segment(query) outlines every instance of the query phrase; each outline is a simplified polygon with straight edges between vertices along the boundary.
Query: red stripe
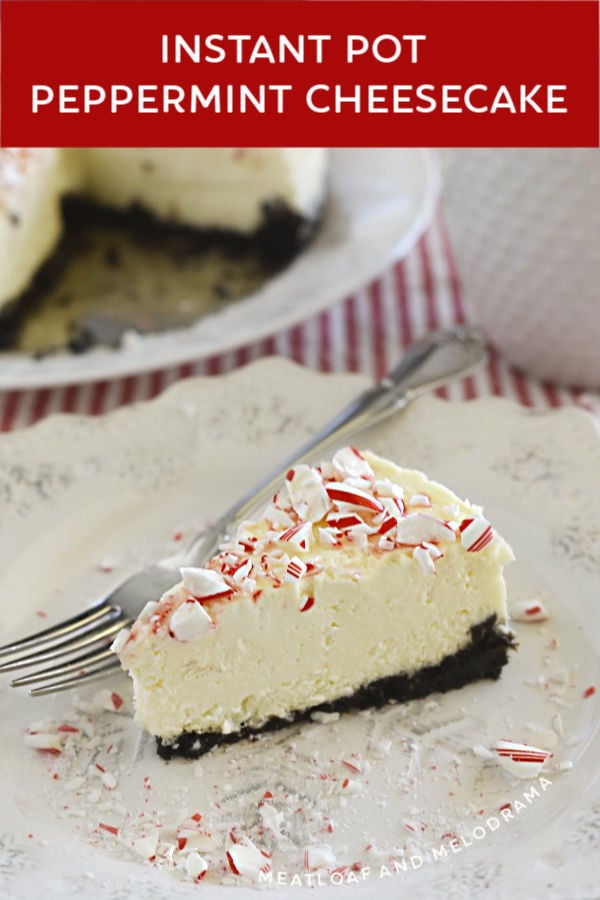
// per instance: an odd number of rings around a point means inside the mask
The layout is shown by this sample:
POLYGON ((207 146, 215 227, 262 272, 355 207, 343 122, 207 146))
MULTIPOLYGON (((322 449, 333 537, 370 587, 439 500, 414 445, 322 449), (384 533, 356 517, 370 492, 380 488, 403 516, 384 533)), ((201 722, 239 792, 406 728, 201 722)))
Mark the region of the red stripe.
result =
POLYGON ((108 385, 109 384, 105 381, 94 383, 92 390, 90 400, 90 413, 93 415, 100 415, 104 410, 104 406, 108 385))
POLYGON ((498 396, 503 396, 503 390, 499 371, 497 354, 494 348, 489 349, 488 373, 490 384, 490 388, 493 395, 498 396))
POLYGON ((136 378, 133 376, 128 376, 121 382, 119 394, 119 405, 125 405, 131 403, 135 394, 136 384, 136 378))
POLYGON ((541 385, 544 394, 547 402, 550 407, 557 407, 561 406, 560 396, 559 398, 558 392, 555 386, 551 384, 546 383, 541 385))
POLYGON ((19 404, 22 398, 22 391, 11 391, 6 395, 4 409, 2 419, 0 423, 0 431, 4 432, 12 430, 16 416, 19 404))
POLYGON ((249 361, 249 350, 248 346, 242 346, 236 350, 235 357, 235 367, 241 367, 247 365, 249 361))
POLYGON ((386 354, 385 331, 385 320, 382 297, 382 288, 381 281, 377 280, 372 283, 369 288, 370 314, 371 312, 373 343, 374 367, 375 378, 379 379, 383 377, 387 371, 388 366, 386 354))
POLYGON ((407 347, 412 341, 412 326, 409 311, 409 302, 406 281, 406 273, 402 262, 400 261, 394 267, 394 272, 396 288, 397 308, 399 319, 402 346, 407 347))
POLYGON ((474 399, 477 395, 477 391, 475 383, 473 376, 467 376, 463 381, 463 395, 465 400, 470 400, 474 399))
POLYGON ((192 363, 185 363, 179 367, 178 372, 177 378, 182 379, 190 377, 194 374, 194 369, 192 363))
POLYGON ((462 324, 465 320, 465 314, 461 281, 458 273, 443 213, 440 207, 437 219, 440 231, 442 249, 449 274, 449 284, 453 307, 454 319, 457 324, 462 324))
POLYGON ((303 365, 304 359, 304 339, 302 326, 298 325, 292 328, 289 333, 289 340, 292 359, 298 363, 303 365))
POLYGON ((77 406, 79 391, 79 387, 76 385, 70 385, 65 388, 61 405, 61 411, 67 413, 73 413, 77 406))
POLYGON ((222 366, 223 360, 222 356, 218 355, 212 355, 206 362, 206 371, 209 376, 219 376, 222 372, 222 366))
POLYGON ((435 390, 435 395, 443 399, 448 400, 449 398, 449 391, 447 386, 441 386, 435 390))
POLYGON ((328 372, 332 371, 331 348, 330 317, 328 312, 319 315, 318 331, 319 333, 319 349, 318 360, 319 370, 323 372, 328 372))
POLYGON ((354 296, 350 296, 346 301, 344 305, 344 317, 346 328, 346 342, 347 346, 346 363, 346 370, 353 372, 359 371, 358 345, 358 339, 356 313, 356 300, 354 296))
POLYGON ((512 370, 511 373, 515 389, 519 402, 527 406, 531 406, 532 402, 526 379, 523 373, 518 370, 512 370))
POLYGON ((150 379, 149 396, 153 398, 159 395, 164 390, 164 379, 165 373, 162 371, 155 371, 151 373, 150 379))
POLYGON ((35 392, 33 401, 31 408, 29 420, 29 424, 32 424, 38 421, 45 415, 50 399, 50 391, 47 389, 40 389, 35 392))
POLYGON ((426 235, 423 235, 418 244, 418 248, 422 271, 422 280, 425 296, 425 300, 426 322, 428 330, 435 330, 438 326, 438 318, 436 305, 435 290, 432 274, 426 235))
POLYGON ((274 336, 271 336, 264 340, 263 345, 263 355, 276 355, 276 342, 274 336))

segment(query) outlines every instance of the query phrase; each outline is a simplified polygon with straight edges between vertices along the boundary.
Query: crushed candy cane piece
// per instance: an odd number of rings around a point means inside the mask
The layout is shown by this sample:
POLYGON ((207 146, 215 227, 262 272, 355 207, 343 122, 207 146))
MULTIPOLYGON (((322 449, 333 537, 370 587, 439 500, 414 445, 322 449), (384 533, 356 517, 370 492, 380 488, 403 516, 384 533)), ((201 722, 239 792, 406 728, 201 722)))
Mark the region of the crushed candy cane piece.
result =
POLYGON ((541 770, 546 760, 553 756, 552 752, 525 744, 502 739, 496 744, 495 751, 499 763, 506 771, 520 778, 529 778, 536 777, 541 770))
POLYGON ((198 882, 204 878, 208 870, 208 864, 204 858, 198 853, 196 851, 192 851, 186 856, 185 863, 185 868, 189 877, 198 882))
POLYGON ((427 576, 435 574, 435 565, 429 550, 424 547, 418 546, 413 551, 413 558, 418 562, 421 567, 423 574, 427 576))
POLYGON ((408 504, 412 506, 427 507, 431 507, 432 505, 431 499, 428 494, 422 493, 415 493, 409 498, 408 504))
POLYGON ((305 551, 310 549, 310 544, 312 536, 312 523, 308 522, 300 522, 277 536, 279 540, 291 544, 305 551))
POLYGON ((593 686, 588 686, 590 687, 586 688, 582 695, 584 699, 586 699, 592 696, 596 692, 596 688, 593 686))
POLYGON ((304 868, 309 871, 315 871, 321 869, 331 869, 336 865, 337 861, 332 849, 326 845, 312 845, 304 849, 304 868))
POLYGON ((196 641, 213 628, 213 621, 202 605, 194 600, 188 600, 178 607, 170 617, 169 632, 172 637, 183 643, 196 641))
POLYGON ((402 487, 389 479, 384 478, 382 479, 376 479, 374 483, 374 489, 379 498, 403 498, 404 492, 402 487))
POLYGON ((138 617, 140 621, 145 623, 150 621, 153 616, 157 614, 160 608, 160 603, 156 601, 148 601, 143 608, 141 612, 138 617))
POLYGON ((47 752, 56 755, 61 754, 63 749, 64 737, 60 734, 55 733, 33 732, 29 732, 24 735, 24 741, 26 746, 33 748, 42 752, 47 752))
POLYGON ((451 528, 440 519, 425 513, 412 513, 399 520, 396 533, 397 540, 402 544, 413 546, 420 546, 423 542, 436 543, 443 541, 452 543, 455 539, 455 535, 451 528))
POLYGON ((307 565, 301 560, 295 556, 290 559, 286 569, 286 580, 293 583, 297 583, 306 573, 307 569, 307 565))
POLYGON ((219 573, 211 569, 196 567, 182 567, 180 570, 184 588, 194 597, 201 600, 232 593, 232 589, 223 579, 219 573))
POLYGON ((361 478, 370 480, 374 478, 374 474, 373 469, 361 453, 354 447, 348 446, 337 451, 332 458, 332 463, 335 470, 338 473, 344 478, 353 477, 361 478))
POLYGON ((542 601, 536 599, 534 600, 523 600, 512 603, 510 609, 510 618, 519 622, 535 622, 546 621, 548 618, 548 612, 542 601))
POLYGON ((463 547, 469 552, 478 552, 484 549, 493 539, 493 531, 489 522, 481 516, 462 520, 460 526, 461 542, 463 547))
POLYGON ((370 510, 374 512, 382 512, 384 509, 383 503, 378 499, 360 488, 345 484, 333 482, 326 485, 326 491, 329 498, 339 505, 362 508, 370 510))
POLYGON ((304 465, 299 465, 290 470, 286 477, 286 484, 293 509, 301 520, 312 522, 320 521, 324 517, 331 507, 331 503, 320 475, 314 468, 304 465))
POLYGON ((141 836, 132 840, 129 844, 130 848, 139 856, 146 859, 151 859, 155 856, 158 842, 158 830, 155 829, 154 831, 146 835, 141 836))
POLYGON ((238 840, 226 852, 227 861, 232 872, 236 875, 245 876, 257 880, 261 872, 266 873, 270 871, 271 867, 270 859, 266 853, 255 846, 248 838, 242 840, 238 840))

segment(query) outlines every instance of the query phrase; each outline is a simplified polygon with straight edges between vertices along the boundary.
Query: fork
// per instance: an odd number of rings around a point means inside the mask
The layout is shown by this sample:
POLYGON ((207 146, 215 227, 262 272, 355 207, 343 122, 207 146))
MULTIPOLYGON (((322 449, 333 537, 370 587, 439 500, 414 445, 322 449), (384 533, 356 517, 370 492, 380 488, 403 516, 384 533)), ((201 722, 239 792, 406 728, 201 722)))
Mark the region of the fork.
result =
POLYGON ((69 689, 87 682, 104 678, 120 669, 120 662, 110 647, 117 633, 131 624, 148 600, 156 599, 180 580, 179 567, 185 565, 203 565, 253 511, 266 504, 279 485, 280 476, 294 465, 310 461, 332 449, 343 445, 360 431, 379 422, 403 408, 416 396, 464 376, 484 362, 486 353, 482 337, 472 328, 457 327, 432 332, 410 346, 399 362, 379 383, 357 396, 292 456, 277 466, 195 539, 183 553, 133 574, 88 609, 55 625, 0 648, 0 674, 47 663, 51 665, 13 679, 10 686, 17 687, 35 685, 29 692, 33 697, 69 689))

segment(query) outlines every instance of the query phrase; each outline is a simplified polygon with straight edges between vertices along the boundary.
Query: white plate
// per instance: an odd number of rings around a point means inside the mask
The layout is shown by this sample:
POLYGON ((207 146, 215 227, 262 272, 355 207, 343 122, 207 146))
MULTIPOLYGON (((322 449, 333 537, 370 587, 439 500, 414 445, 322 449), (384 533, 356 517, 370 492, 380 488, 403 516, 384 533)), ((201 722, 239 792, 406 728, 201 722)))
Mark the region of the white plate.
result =
POLYGON ((3 355, 0 359, 0 389, 29 388, 114 378, 166 367, 204 358, 251 342, 289 327, 314 315, 366 284, 394 260, 406 254, 429 224, 439 191, 440 177, 437 157, 431 150, 418 148, 345 149, 332 149, 328 201, 322 225, 316 238, 294 262, 253 294, 201 319, 189 328, 154 335, 125 337, 119 349, 97 348, 80 355, 58 354, 37 360, 25 355, 3 355))
MULTIPOLYGON (((600 683, 600 488, 597 471, 600 444, 593 418, 575 409, 537 415, 495 398, 454 405, 428 396, 358 442, 408 465, 418 466, 480 504, 514 547, 519 561, 508 568, 511 601, 541 595, 551 614, 546 624, 515 624, 520 645, 500 679, 422 701, 296 728, 219 750, 196 763, 162 762, 125 713, 91 713, 98 743, 76 737, 60 757, 46 757, 24 746, 23 731, 31 722, 51 716, 62 722, 74 716, 73 696, 32 700, 2 684, 0 691, 0 895, 13 898, 81 896, 114 900, 123 896, 196 897, 204 889, 214 898, 256 896, 255 889, 230 874, 228 883, 195 885, 134 855, 125 844, 143 821, 175 824, 198 810, 206 827, 222 837, 236 823, 264 847, 274 849, 273 870, 283 882, 277 896, 291 899, 304 891, 289 882, 302 871, 302 850, 307 843, 328 843, 340 864, 360 861, 371 870, 355 886, 339 886, 334 896, 423 897, 587 897, 596 895, 600 824, 597 728, 600 691, 584 700, 585 688, 600 683), (554 733, 554 758, 545 768, 546 790, 539 780, 520 781, 472 752, 475 745, 492 746, 500 738, 549 743, 554 733), (273 793, 272 804, 283 816, 281 840, 257 831, 258 804, 266 789, 273 793), (117 779, 112 792, 88 772, 96 760, 117 779), (394 872, 388 858, 405 846, 407 871, 394 872), (352 773, 343 763, 359 753, 362 773, 352 773), (449 858, 433 861, 433 849, 445 844, 449 858), (513 820, 504 821, 499 808, 512 802, 513 820), (100 821, 119 828, 120 838, 98 828, 100 821), (449 850, 449 831, 458 836, 460 852, 449 850), (86 776, 79 790, 71 784, 75 776, 86 776), (574 768, 558 771, 559 764, 570 760, 574 768)), ((222 378, 182 381, 154 402, 121 410, 100 419, 56 417, 0 440, 0 634, 6 639, 40 625, 36 610, 51 620, 81 607, 139 563, 180 546, 176 533, 190 534, 299 443, 366 382, 362 376, 319 375, 282 360, 266 360, 222 378)), ((129 681, 121 675, 110 684, 129 699, 129 681)))

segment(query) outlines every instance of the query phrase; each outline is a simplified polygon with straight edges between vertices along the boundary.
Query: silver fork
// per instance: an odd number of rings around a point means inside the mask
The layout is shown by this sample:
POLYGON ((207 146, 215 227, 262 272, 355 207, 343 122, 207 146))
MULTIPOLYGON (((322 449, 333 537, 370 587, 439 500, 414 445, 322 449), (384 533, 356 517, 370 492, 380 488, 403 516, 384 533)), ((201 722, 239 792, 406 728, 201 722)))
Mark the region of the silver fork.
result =
POLYGON ((417 395, 434 389, 469 373, 484 361, 486 354, 482 338, 472 329, 459 327, 430 333, 407 350, 395 368, 377 384, 355 398, 292 456, 279 465, 242 497, 211 526, 198 536, 177 560, 171 559, 135 573, 88 609, 73 617, 13 643, 0 648, 0 674, 46 663, 52 664, 12 680, 11 686, 39 685, 29 690, 32 697, 68 689, 86 682, 106 677, 120 668, 120 664, 110 645, 119 630, 131 624, 148 600, 157 599, 180 579, 179 565, 200 565, 210 558, 252 511, 267 503, 277 487, 282 474, 293 465, 314 460, 335 447, 341 446, 365 427, 374 425, 404 407, 417 395))

